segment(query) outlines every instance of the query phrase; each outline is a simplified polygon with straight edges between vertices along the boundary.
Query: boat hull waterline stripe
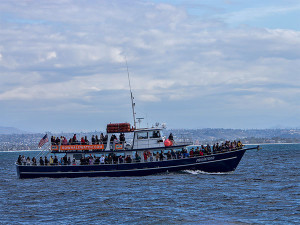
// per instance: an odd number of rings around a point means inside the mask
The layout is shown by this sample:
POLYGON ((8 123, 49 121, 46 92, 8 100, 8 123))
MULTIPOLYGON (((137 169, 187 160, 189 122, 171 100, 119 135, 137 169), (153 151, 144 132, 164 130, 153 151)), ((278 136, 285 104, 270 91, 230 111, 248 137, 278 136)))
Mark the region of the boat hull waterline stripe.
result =
POLYGON ((195 163, 183 165, 173 166, 160 167, 150 168, 139 169, 121 170, 114 170, 90 171, 67 172, 20 172, 20 174, 70 174, 75 173, 73 174, 90 173, 98 173, 117 172, 125 172, 149 170, 165 169, 169 168, 184 167, 196 165, 203 164, 211 163, 228 160, 236 159, 238 157, 236 156, 233 157, 224 159, 209 161, 195 163))

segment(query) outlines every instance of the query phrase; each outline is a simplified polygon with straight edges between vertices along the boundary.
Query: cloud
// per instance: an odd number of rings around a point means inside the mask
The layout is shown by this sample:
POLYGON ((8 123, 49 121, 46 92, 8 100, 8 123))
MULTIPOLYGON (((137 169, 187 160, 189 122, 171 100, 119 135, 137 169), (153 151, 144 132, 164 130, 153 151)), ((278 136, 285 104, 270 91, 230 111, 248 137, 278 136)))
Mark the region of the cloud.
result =
POLYGON ((257 20, 276 15, 276 16, 281 15, 281 16, 285 15, 289 13, 296 12, 300 11, 300 4, 295 4, 292 6, 279 5, 274 6, 270 6, 270 5, 262 7, 251 7, 237 11, 229 13, 224 13, 223 17, 227 23, 244 23, 248 21, 250 21, 257 20))
MULTIPOLYGON (((47 101, 48 109, 64 113, 66 101, 69 108, 78 108, 81 104, 83 110, 92 109, 105 114, 105 107, 95 106, 95 100, 101 99, 102 104, 112 104, 116 107, 128 107, 128 84, 125 57, 127 58, 133 91, 137 105, 141 105, 145 108, 152 104, 166 110, 175 106, 184 104, 189 105, 189 113, 203 112, 204 106, 215 111, 221 108, 223 112, 232 112, 232 108, 245 113, 259 105, 260 109, 265 108, 261 113, 270 114, 276 108, 284 114, 283 107, 291 108, 296 112, 300 112, 299 100, 300 42, 300 32, 295 30, 246 27, 233 28, 224 23, 216 22, 214 18, 205 18, 190 16, 183 4, 178 5, 155 3, 148 1, 116 1, 96 1, 85 3, 78 1, 66 0, 61 2, 45 1, 1 1, 0 6, 2 14, 0 22, 0 67, 1 71, 0 102, 8 109, 8 101, 15 104, 26 103, 29 108, 38 108, 37 102, 47 101)), ((237 19, 250 14, 251 10, 241 10, 240 13, 225 15, 230 19, 237 19)), ((275 13, 278 8, 272 8, 267 11, 262 10, 254 17, 259 18, 264 15, 275 13)), ((289 13, 293 7, 289 7, 279 13, 289 13)), ((208 117, 211 113, 207 109, 208 117)))

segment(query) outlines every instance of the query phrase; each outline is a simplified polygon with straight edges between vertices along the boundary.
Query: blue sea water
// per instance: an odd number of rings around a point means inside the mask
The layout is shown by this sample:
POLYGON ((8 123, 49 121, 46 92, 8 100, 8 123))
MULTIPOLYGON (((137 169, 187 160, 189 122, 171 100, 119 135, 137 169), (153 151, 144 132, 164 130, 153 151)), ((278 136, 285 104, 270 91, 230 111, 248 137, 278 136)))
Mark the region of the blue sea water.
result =
POLYGON ((260 151, 247 151, 245 155, 235 172, 227 174, 205 174, 198 171, 186 171, 178 173, 169 173, 151 176, 111 178, 107 177, 89 178, 65 178, 55 179, 49 178, 27 179, 17 179, 14 163, 20 153, 30 157, 35 156, 38 152, 0 152, 0 224, 300 224, 300 176, 299 172, 300 152, 300 144, 283 144, 281 145, 263 145, 260 151))

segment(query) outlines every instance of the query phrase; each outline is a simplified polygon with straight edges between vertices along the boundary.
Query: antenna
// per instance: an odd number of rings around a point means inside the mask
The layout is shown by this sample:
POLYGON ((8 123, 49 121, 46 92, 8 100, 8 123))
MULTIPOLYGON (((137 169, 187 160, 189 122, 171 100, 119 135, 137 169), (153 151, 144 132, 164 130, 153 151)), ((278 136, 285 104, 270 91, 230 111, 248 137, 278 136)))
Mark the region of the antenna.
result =
POLYGON ((135 112, 134 109, 135 103, 133 101, 134 98, 132 92, 130 80, 129 71, 127 61, 127 59, 125 55, 126 67, 127 67, 128 79, 130 90, 131 100, 132 106, 133 118, 134 124, 134 128, 136 128, 135 112))
POLYGON ((139 129, 140 127, 141 121, 145 118, 135 118, 137 119, 139 124, 139 129))

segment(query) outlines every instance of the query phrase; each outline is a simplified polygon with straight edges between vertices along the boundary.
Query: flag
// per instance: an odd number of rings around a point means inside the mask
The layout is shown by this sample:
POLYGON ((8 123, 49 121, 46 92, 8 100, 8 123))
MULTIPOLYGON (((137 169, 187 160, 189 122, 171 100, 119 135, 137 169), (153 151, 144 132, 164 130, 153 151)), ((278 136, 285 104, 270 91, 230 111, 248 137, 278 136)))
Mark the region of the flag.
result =
POLYGON ((39 149, 40 148, 47 142, 48 142, 48 140, 47 133, 40 141, 38 145, 39 149))

